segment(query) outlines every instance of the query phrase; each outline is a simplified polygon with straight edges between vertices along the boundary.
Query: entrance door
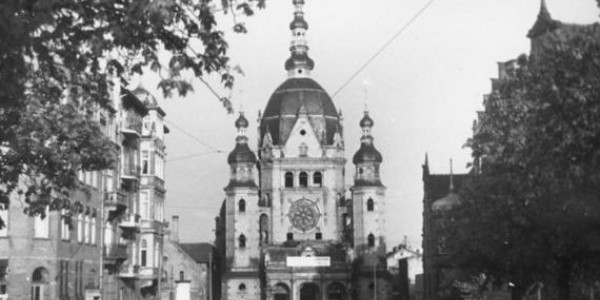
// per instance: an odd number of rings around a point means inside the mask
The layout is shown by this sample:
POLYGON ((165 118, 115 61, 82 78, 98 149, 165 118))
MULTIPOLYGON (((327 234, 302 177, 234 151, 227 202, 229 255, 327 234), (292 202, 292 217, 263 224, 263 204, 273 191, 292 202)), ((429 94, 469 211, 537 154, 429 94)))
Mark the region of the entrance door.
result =
POLYGON ((319 289, 317 285, 313 283, 307 283, 302 286, 300 290, 300 300, 318 300, 320 299, 319 294, 319 289))

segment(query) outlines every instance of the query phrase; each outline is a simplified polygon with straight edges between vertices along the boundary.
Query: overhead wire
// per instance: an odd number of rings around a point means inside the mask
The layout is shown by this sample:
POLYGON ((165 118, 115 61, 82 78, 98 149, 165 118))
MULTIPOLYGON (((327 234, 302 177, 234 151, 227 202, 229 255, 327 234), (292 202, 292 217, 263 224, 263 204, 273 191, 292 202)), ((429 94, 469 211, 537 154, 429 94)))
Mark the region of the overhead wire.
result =
POLYGON ((201 140, 195 136, 169 120, 165 120, 165 122, 169 124, 183 133, 189 137, 193 139, 207 148, 211 150, 216 153, 224 153, 224 151, 220 150, 205 142, 201 140))
POLYGON ((333 98, 337 95, 353 80, 370 64, 398 37, 413 23, 432 5, 435 0, 430 0, 403 26, 383 45, 354 73, 341 85, 341 87, 332 94, 331 98, 333 98))

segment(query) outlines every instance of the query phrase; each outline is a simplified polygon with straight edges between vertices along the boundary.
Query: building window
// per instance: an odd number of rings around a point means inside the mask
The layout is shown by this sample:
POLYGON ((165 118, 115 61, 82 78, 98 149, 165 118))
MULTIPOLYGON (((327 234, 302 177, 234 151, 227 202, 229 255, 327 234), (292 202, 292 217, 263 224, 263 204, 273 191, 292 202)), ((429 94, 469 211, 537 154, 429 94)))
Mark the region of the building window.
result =
POLYGON ((90 224, 91 226, 90 216, 88 215, 86 215, 84 219, 84 242, 89 244, 91 240, 91 236, 90 235, 91 231, 90 224))
POLYGON ((374 200, 371 198, 370 197, 367 201, 367 211, 374 211, 374 200))
POLYGON ((8 234, 8 226, 9 222, 8 217, 8 207, 6 204, 2 203, 0 203, 0 217, 4 223, 4 225, 0 230, 0 237, 6 237, 8 234))
POLYGON ((300 172, 299 177, 299 186, 302 187, 307 187, 308 185, 308 176, 306 172, 300 172))
POLYGON ((91 220, 91 242, 92 244, 96 244, 97 243, 96 236, 97 225, 96 220, 96 216, 94 215, 91 220))
POLYGON ((322 234, 321 232, 317 232, 315 235, 316 240, 322 240, 322 234))
POLYGON ((242 213, 246 211, 246 201, 244 199, 240 199, 242 200, 239 200, 238 205, 238 210, 241 214, 242 213))
POLYGON ((140 210, 141 218, 144 219, 149 219, 150 217, 150 210, 149 195, 147 191, 145 191, 140 193, 140 210))
POLYGON ((77 219, 77 229, 78 233, 77 240, 79 242, 83 242, 84 234, 83 213, 79 213, 77 219))
POLYGON ((143 150, 141 154, 141 174, 144 175, 148 175, 149 173, 149 151, 147 150, 143 150))
POLYGON ((247 289, 245 284, 243 283, 242 283, 238 286, 238 290, 241 292, 245 292, 246 290, 247 289))
POLYGON ((313 184, 316 186, 320 187, 322 186, 322 182, 323 178, 322 177, 322 173, 320 172, 315 172, 313 175, 313 184))
POLYGON ((147 242, 146 240, 142 240, 141 245, 141 266, 145 267, 146 265, 147 267, 147 242))
POLYGON ((288 232, 286 237, 287 241, 293 241, 294 239, 293 233, 289 232, 288 232))
POLYGON ((37 238, 48 238, 49 234, 49 209, 47 206, 43 215, 41 214, 37 216, 35 216, 34 221, 34 237, 37 238))
POLYGON ((62 240, 66 240, 66 241, 70 240, 70 237, 71 229, 67 221, 68 214, 67 216, 66 210, 62 210, 61 213, 61 236, 62 240))
POLYGON ((371 247, 375 247, 375 236, 373 234, 369 234, 368 237, 368 247, 373 248, 371 247))
POLYGON ((35 269, 32 275, 32 287, 31 300, 44 300, 44 291, 45 287, 48 283, 49 274, 47 270, 42 267, 38 267, 40 268, 35 269))
POLYGON ((8 263, 8 259, 0 259, 0 299, 8 299, 7 284, 7 275, 8 263))
POLYGON ((290 188, 294 186, 293 182, 294 180, 294 176, 292 172, 286 172, 285 175, 285 186, 286 188, 290 188))
POLYGON ((179 279, 180 281, 184 281, 185 279, 185 275, 184 271, 180 271, 179 274, 179 279))
POLYGON ((242 249, 246 247, 246 238, 244 234, 241 234, 238 239, 239 243, 239 248, 243 248, 242 249))

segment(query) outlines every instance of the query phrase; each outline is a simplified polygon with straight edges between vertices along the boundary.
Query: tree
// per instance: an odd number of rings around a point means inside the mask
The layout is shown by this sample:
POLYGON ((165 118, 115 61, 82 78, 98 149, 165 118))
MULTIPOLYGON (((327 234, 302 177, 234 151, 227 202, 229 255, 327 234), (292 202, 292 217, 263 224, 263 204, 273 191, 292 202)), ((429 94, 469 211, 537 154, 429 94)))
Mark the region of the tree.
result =
POLYGON ((456 213, 460 215, 446 233, 455 237, 449 240, 448 251, 459 266, 477 273, 481 272, 514 285, 513 295, 519 297, 532 283, 543 282, 558 289, 560 299, 569 299, 571 284, 575 281, 584 283, 598 277, 600 268, 600 124, 600 63, 600 24, 586 26, 564 25, 535 40, 536 46, 529 57, 519 57, 517 71, 509 78, 498 81, 496 88, 485 103, 485 111, 480 118, 477 131, 467 144, 477 161, 481 161, 480 173, 474 175, 461 192, 461 204, 456 213))
MULTIPOLYGON (((227 45, 223 32, 217 27, 215 12, 230 13, 234 19, 234 32, 246 33, 242 16, 252 16, 255 8, 264 8, 265 0, 221 1, 215 5, 209 0, 8 0, 0 2, 0 110, 0 143, 2 150, 0 157, 0 202, 8 205, 11 194, 16 193, 29 204, 26 212, 32 215, 44 214, 44 207, 50 205, 51 209, 70 209, 73 205, 69 198, 72 191, 78 187, 77 172, 112 168, 116 161, 116 149, 102 133, 91 115, 99 107, 107 107, 110 99, 108 94, 112 78, 118 78, 125 87, 129 77, 145 72, 159 72, 162 78, 159 87, 167 97, 176 92, 183 96, 192 89, 192 85, 181 77, 182 72, 192 72, 198 79, 209 73, 220 73, 224 87, 231 87, 234 79, 228 66, 227 45), (159 59, 159 53, 170 54, 170 63, 163 65, 159 59)), ((231 112, 231 107, 228 98, 222 98, 223 105, 231 112)), ((0 229, 5 223, 0 218, 0 229)))

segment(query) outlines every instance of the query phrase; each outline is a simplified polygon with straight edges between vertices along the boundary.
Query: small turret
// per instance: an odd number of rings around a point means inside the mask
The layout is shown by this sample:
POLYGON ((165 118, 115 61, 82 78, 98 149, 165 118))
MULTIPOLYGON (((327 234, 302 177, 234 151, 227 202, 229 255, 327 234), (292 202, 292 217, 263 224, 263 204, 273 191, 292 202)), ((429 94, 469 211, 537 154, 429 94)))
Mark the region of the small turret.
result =
POLYGON ((362 119, 359 124, 363 132, 361 139, 361 145, 359 149, 353 157, 353 162, 356 166, 356 170, 355 185, 372 185, 376 186, 381 184, 379 177, 379 167, 382 162, 382 155, 375 147, 373 143, 373 138, 371 134, 371 130, 374 124, 374 122, 369 115, 368 111, 365 111, 362 119))
POLYGON ((248 147, 248 139, 246 133, 249 123, 242 112, 241 112, 238 118, 235 122, 235 126, 238 131, 238 135, 236 138, 236 145, 232 152, 231 151, 228 157, 228 163, 231 167, 231 178, 229 187, 240 186, 256 186, 254 182, 252 171, 257 161, 257 158, 254 152, 248 147))

